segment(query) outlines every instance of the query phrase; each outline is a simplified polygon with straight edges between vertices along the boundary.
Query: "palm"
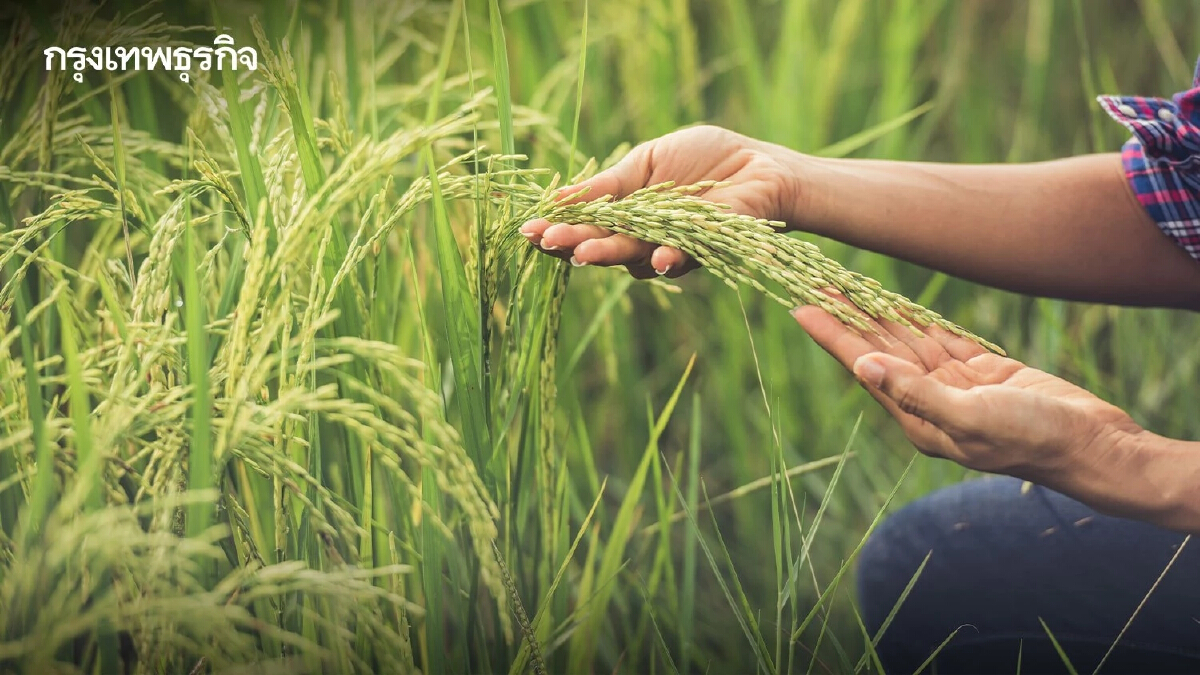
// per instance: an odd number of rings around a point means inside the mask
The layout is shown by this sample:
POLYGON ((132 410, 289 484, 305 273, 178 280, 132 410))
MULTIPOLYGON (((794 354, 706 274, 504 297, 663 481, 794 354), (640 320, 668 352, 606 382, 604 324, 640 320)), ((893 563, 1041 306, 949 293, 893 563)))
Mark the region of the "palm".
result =
POLYGON ((952 459, 970 468, 1014 474, 1028 457, 1069 456, 1085 448, 1101 430, 1140 431, 1140 427, 1120 409, 1069 382, 1006 357, 990 353, 977 344, 932 326, 920 334, 890 321, 871 321, 878 334, 858 334, 819 308, 803 307, 795 316, 809 335, 850 370, 861 356, 880 352, 902 360, 911 373, 944 384, 954 393, 955 414, 935 422, 913 413, 923 408, 921 400, 897 400, 868 385, 867 390, 899 421, 907 436, 924 453, 952 459), (1025 455, 1013 451, 1021 447, 1025 455))

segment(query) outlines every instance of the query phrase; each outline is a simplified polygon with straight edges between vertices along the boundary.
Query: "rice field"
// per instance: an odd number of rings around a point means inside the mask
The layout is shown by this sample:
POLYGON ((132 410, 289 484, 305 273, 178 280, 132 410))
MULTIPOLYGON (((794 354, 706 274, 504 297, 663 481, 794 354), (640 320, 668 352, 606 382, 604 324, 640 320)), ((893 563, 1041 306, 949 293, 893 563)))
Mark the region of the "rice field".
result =
POLYGON ((561 206, 551 192, 615 162, 636 143, 693 123, 713 123, 811 154, 968 162, 1029 161, 1118 148, 1125 136, 1093 103, 1096 93, 1172 94, 1190 80, 1200 6, 1151 0, 1133 3, 949 0, 627 0, 287 0, 112 3, 0 7, 0 550, 0 673, 880 672, 853 600, 853 555, 888 510, 968 474, 950 464, 918 456, 884 412, 798 328, 786 309, 832 283, 866 310, 943 324, 1089 388, 1165 436, 1196 436, 1197 318, 1177 312, 1106 307, 1023 297, 981 287, 811 235, 782 235, 767 221, 741 221, 693 196, 702 186, 661 186, 623 201, 561 206), (516 231, 529 217, 566 214, 688 249, 707 269, 676 280, 635 281, 618 269, 577 268, 538 253, 516 231), (219 34, 256 51, 256 69, 91 70, 48 69, 44 48, 209 46, 219 34))

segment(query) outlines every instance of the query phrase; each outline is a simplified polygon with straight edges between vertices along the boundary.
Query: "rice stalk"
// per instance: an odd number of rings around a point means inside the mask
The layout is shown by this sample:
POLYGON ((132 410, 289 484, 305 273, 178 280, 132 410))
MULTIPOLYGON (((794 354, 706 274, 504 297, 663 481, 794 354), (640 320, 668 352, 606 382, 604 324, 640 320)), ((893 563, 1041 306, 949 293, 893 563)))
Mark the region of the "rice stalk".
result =
POLYGON ((515 206, 509 241, 520 240, 515 228, 530 218, 544 218, 553 222, 592 224, 656 244, 679 248, 732 288, 747 286, 791 309, 801 305, 816 305, 858 331, 873 333, 877 330, 861 316, 829 293, 839 293, 872 319, 893 321, 920 333, 916 326, 936 326, 1002 355, 1003 349, 899 294, 885 289, 878 281, 847 269, 824 255, 816 245, 782 234, 783 223, 732 213, 727 206, 703 200, 704 191, 724 185, 713 181, 704 181, 680 187, 670 182, 647 186, 617 201, 606 195, 592 201, 562 204, 553 200, 553 191, 533 184, 492 185, 491 194, 494 200, 511 200, 515 206))

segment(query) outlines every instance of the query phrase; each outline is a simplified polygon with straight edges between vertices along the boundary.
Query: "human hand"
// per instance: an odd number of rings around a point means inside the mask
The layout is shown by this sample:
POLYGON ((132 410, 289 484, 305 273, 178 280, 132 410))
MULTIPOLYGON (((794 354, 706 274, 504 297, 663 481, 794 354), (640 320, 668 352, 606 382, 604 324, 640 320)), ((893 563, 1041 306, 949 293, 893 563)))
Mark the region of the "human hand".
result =
POLYGON ((1005 474, 1039 482, 1052 481, 1111 450, 1119 440, 1144 431, 1125 412, 1065 380, 987 351, 975 343, 936 327, 924 328, 920 337, 907 327, 888 321, 870 321, 881 335, 860 335, 820 308, 807 305, 792 312, 800 325, 819 345, 841 362, 896 420, 919 451, 927 455, 950 459, 970 469, 1005 474))
MULTIPOLYGON (((568 200, 586 188, 590 188, 586 194, 574 198, 585 201, 609 195, 619 199, 640 188, 668 181, 683 185, 709 180, 731 184, 702 192, 698 196, 713 202, 728 205, 734 212, 771 220, 785 220, 799 195, 792 163, 797 154, 782 147, 763 142, 714 126, 699 126, 680 130, 637 146, 616 165, 577 185, 562 189, 559 198, 568 200)), ((594 225, 559 223, 539 219, 523 224, 521 233, 543 251, 577 265, 624 266, 636 278, 651 278, 657 274, 675 278, 697 267, 696 262, 677 249, 641 241, 594 225)))

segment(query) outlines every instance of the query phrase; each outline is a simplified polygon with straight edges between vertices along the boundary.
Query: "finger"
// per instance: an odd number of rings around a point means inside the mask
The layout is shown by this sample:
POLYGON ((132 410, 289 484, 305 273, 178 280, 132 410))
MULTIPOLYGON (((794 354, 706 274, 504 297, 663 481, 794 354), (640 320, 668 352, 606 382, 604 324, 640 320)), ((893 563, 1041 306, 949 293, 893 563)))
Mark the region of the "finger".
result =
MULTIPOLYGON (((866 323, 872 334, 869 338, 873 343, 882 345, 881 351, 891 354, 912 362, 924 365, 928 368, 930 363, 914 350, 915 341, 921 337, 906 327, 886 319, 871 317, 843 294, 833 289, 828 289, 824 292, 831 298, 845 305, 847 309, 866 323)), ((936 357, 928 360, 932 362, 936 368, 936 357)), ((936 345, 929 345, 927 349, 936 347, 936 345)))
POLYGON ((571 250, 549 245, 544 238, 544 233, 552 227, 549 221, 542 219, 535 219, 522 226, 521 233, 540 251, 555 258, 565 261, 569 261, 571 257, 571 250))
POLYGON ((546 230, 550 228, 552 224, 549 220, 542 218, 538 218, 530 221, 523 224, 520 229, 520 233, 536 246, 540 244, 546 230))
MULTIPOLYGON (((651 171, 650 158, 653 154, 649 151, 652 141, 637 146, 615 165, 580 183, 560 189, 557 194, 557 198, 566 204, 593 200, 609 194, 614 199, 619 199, 644 186, 649 179, 651 171)), ((540 244, 544 231, 553 225, 545 219, 534 219, 521 226, 521 233, 535 245, 540 244)))
POLYGON ((541 246, 547 250, 573 249, 585 241, 593 239, 601 239, 613 236, 615 232, 599 226, 584 224, 577 225, 558 223, 546 228, 542 235, 541 246))
POLYGON ((950 356, 964 362, 982 354, 990 354, 990 351, 972 340, 956 335, 941 327, 932 325, 922 329, 924 333, 938 341, 950 356))
POLYGON ((915 331, 910 327, 891 320, 879 320, 879 325, 901 343, 905 345, 924 366, 927 371, 931 372, 936 370, 946 362, 954 359, 940 340, 920 330, 915 331))
POLYGON ((980 379, 987 383, 995 384, 1007 382, 1015 376, 1026 371, 1035 372, 1024 364, 1011 358, 986 351, 969 359, 964 364, 969 368, 980 375, 980 379))
POLYGON ((605 196, 610 196, 614 199, 621 199, 636 190, 646 186, 651 173, 650 152, 652 141, 637 146, 613 166, 578 184, 561 189, 557 197, 566 204, 592 200, 605 196))
POLYGON ((905 434, 920 452, 930 456, 958 461, 961 454, 956 443, 951 439, 947 433, 927 420, 909 413, 902 409, 897 402, 874 385, 859 379, 860 384, 901 426, 905 434))
MULTIPOLYGON (((896 361, 905 362, 898 357, 882 354, 878 344, 847 327, 823 309, 813 306, 805 306, 794 310, 793 314, 804 329, 827 351, 848 369, 853 371, 855 364, 868 354, 881 356, 896 361)), ((902 408, 899 402, 886 393, 878 386, 859 377, 860 383, 885 410, 901 423, 907 436, 922 453, 938 457, 954 458, 957 452, 956 446, 950 437, 933 423, 902 408)), ((908 364, 918 372, 922 372, 916 364, 908 364)))
POLYGON ((574 262, 579 265, 597 265, 601 266, 624 265, 637 265, 650 267, 650 258, 657 245, 622 235, 616 235, 601 239, 592 239, 581 243, 574 248, 574 262))
POLYGON ((963 390, 945 384, 930 376, 916 365, 890 355, 874 353, 863 356, 853 364, 853 372, 858 379, 865 384, 876 387, 896 404, 899 410, 930 422, 948 432, 973 428, 979 411, 963 390))
POLYGON ((699 266, 694 259, 675 248, 666 246, 658 246, 651 255, 651 265, 658 274, 672 278, 676 278, 699 266))
POLYGON ((878 336, 860 333, 846 326, 838 319, 826 311, 816 306, 806 305, 793 310, 792 314, 799 324, 820 346, 850 371, 857 359, 866 354, 887 350, 887 346, 880 342, 878 336))
MULTIPOLYGON (((878 336, 882 337, 888 334, 886 330, 881 326, 879 321, 869 315, 860 308, 845 295, 837 290, 833 287, 827 287, 821 291, 831 299, 844 305, 849 312, 855 315, 868 325, 878 336)), ((884 338, 889 343, 891 341, 884 338)))

